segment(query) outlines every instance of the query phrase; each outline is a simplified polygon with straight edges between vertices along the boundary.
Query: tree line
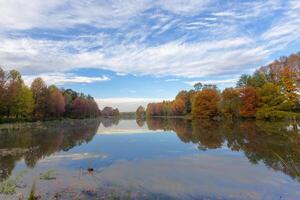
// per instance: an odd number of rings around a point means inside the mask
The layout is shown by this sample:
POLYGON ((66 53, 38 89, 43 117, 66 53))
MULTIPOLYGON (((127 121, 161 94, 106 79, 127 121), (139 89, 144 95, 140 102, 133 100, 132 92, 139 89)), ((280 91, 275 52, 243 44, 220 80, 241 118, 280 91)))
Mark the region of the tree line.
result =
MULTIPOLYGON (((29 87, 25 84, 20 73, 16 70, 5 71, 0 67, 0 121, 34 120, 41 120, 57 118, 92 118, 100 116, 102 113, 97 104, 92 96, 77 92, 71 89, 61 89, 54 85, 47 86, 42 78, 35 78, 29 87)), ((119 114, 119 110, 108 107, 103 109, 103 116, 114 116, 119 114)))
MULTIPOLYGON (((145 115, 150 116, 184 116, 188 115, 194 118, 214 119, 227 118, 233 119, 242 118, 252 118, 272 120, 273 119, 300 119, 300 53, 293 54, 288 57, 283 57, 265 66, 261 67, 251 75, 242 75, 237 82, 236 87, 228 88, 221 91, 215 85, 196 83, 193 90, 185 91, 180 91, 173 101, 165 101, 157 103, 148 103, 146 110, 145 115)), ((142 109, 140 108, 137 112, 142 109)))

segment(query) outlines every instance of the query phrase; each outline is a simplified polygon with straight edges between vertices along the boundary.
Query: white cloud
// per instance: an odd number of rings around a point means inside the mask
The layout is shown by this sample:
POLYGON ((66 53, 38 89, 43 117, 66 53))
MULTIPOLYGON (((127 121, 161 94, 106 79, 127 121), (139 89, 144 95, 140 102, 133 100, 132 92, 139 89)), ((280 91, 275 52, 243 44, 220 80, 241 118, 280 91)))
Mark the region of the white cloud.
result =
POLYGON ((195 13, 204 9, 209 4, 210 0, 201 0, 197 1, 187 0, 162 0, 158 1, 136 0, 118 0, 106 2, 89 0, 85 1, 69 0, 50 0, 46 1, 34 0, 27 1, 17 0, 9 0, 7 1, 0 1, 0 12, 2 15, 0 22, 1 29, 20 29, 22 30, 36 28, 68 28, 80 25, 91 25, 102 28, 118 27, 126 23, 131 19, 137 16, 142 12, 148 9, 155 8, 159 8, 178 14, 188 14, 195 13), (20 12, 20 8, 22 8, 22 12, 20 12))
POLYGON ((273 24, 270 29, 265 32, 262 36, 263 39, 269 41, 269 46, 275 48, 282 48, 291 43, 299 40, 300 38, 300 5, 299 1, 295 0, 288 2, 287 10, 283 15, 283 16, 280 20, 276 20, 273 24))
POLYGON ((205 9, 211 2, 210 0, 196 0, 198 1, 192 0, 160 0, 162 1, 158 1, 158 4, 165 9, 173 12, 179 14, 194 14, 200 11, 205 9))
POLYGON ((247 37, 239 37, 223 40, 215 40, 203 42, 187 43, 183 43, 179 40, 170 42, 156 46, 145 47, 143 44, 130 45, 132 44, 122 45, 117 44, 98 51, 88 51, 90 45, 94 45, 95 41, 64 41, 66 42, 26 39, 9 39, 0 41, 0 57, 3 66, 10 68, 25 69, 31 69, 35 71, 44 71, 49 72, 58 71, 63 72, 78 68, 90 67, 115 71, 119 73, 128 73, 140 75, 153 75, 160 76, 171 75, 179 77, 200 77, 235 72, 248 65, 253 65, 260 62, 270 53, 262 47, 252 47, 252 39, 247 37), (75 52, 69 52, 65 49, 74 49, 75 52))
POLYGON ((106 76, 96 77, 79 76, 71 73, 47 73, 49 74, 30 75, 25 75, 23 76, 24 82, 28 85, 30 85, 33 80, 38 77, 40 77, 49 85, 53 84, 60 85, 68 83, 86 83, 101 82, 110 80, 110 78, 106 76))
POLYGON ((220 12, 212 13, 213 16, 222 17, 231 17, 235 16, 235 13, 233 12, 225 11, 227 12, 222 11, 224 12, 220 12))
POLYGON ((164 81, 166 82, 175 82, 180 80, 181 79, 172 78, 174 79, 168 79, 164 81))
MULTIPOLYGON (((1 65, 9 69, 14 68, 34 74, 41 73, 65 73, 74 69, 83 68, 94 68, 112 70, 120 76, 126 74, 199 78, 229 74, 235 75, 247 72, 263 63, 282 46, 299 40, 300 30, 299 2, 295 0, 289 1, 286 8, 281 0, 268 0, 248 1, 236 3, 213 4, 213 0, 181 0, 139 1, 135 0, 123 1, 119 0, 107 2, 89 0, 84 2, 73 0, 29 1, 11 0, 9 1, 0 1, 0 12, 2 16, 0 20, 0 55, 1 65), (271 21, 274 16, 274 21, 270 28, 266 27, 256 33, 254 24, 266 21, 271 21), (282 14, 277 16, 274 12, 280 10, 282 14), (172 35, 162 36, 172 30, 172 35), (18 11, 22 7, 22 12, 18 11), (92 31, 88 27, 93 27, 92 31)), ((103 81, 88 79, 82 77, 71 81, 103 81)))
POLYGON ((231 79, 215 80, 203 80, 191 81, 187 81, 183 82, 189 85, 192 86, 194 86, 196 83, 201 82, 203 84, 213 84, 217 85, 228 84, 234 85, 238 80, 238 78, 231 78, 231 79))
POLYGON ((124 73, 117 72, 116 75, 121 76, 126 76, 128 74, 124 73))

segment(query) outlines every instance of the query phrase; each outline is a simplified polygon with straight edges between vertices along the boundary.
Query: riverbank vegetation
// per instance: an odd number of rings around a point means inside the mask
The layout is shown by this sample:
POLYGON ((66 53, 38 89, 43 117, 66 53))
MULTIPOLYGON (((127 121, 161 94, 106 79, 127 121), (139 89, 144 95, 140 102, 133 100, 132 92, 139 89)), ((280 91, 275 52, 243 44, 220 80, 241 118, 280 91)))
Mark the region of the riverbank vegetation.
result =
MULTIPOLYGON (((35 78, 29 87, 25 84, 20 73, 17 70, 5 71, 0 67, 0 122, 23 121, 30 121, 65 118, 92 118, 100 116, 101 112, 97 104, 92 96, 81 93, 68 89, 59 88, 54 85, 47 86, 42 78, 35 78)), ((107 107, 103 110, 103 116, 114 116, 119 114, 118 109, 107 107)))
POLYGON ((300 119, 300 53, 293 54, 288 57, 284 57, 258 69, 251 75, 242 75, 234 88, 225 88, 222 92, 214 85, 201 84, 200 82, 195 84, 193 90, 187 91, 180 91, 173 101, 165 101, 157 103, 149 103, 146 110, 147 117, 160 116, 190 116, 194 118, 215 119, 227 118, 231 119, 244 118, 251 118, 271 120, 284 119, 300 119))

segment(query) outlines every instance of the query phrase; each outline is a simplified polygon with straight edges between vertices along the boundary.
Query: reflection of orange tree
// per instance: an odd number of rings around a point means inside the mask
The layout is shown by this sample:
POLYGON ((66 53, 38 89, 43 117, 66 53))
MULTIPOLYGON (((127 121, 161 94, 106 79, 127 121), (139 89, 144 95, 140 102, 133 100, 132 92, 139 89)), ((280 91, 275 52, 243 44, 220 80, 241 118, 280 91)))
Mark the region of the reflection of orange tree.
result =
POLYGON ((243 151, 251 163, 255 164, 261 162, 275 170, 281 171, 294 178, 300 178, 300 136, 298 133, 299 129, 297 124, 290 124, 286 122, 243 121, 239 123, 223 123, 205 120, 197 121, 191 121, 183 119, 175 119, 153 118, 147 120, 148 127, 152 130, 173 130, 184 143, 191 142, 199 145, 199 149, 212 149, 221 147, 226 140, 228 148, 229 148, 233 151, 243 151))
POLYGON ((192 121, 178 118, 177 119, 163 118, 147 118, 147 125, 150 130, 173 130, 182 141, 185 142, 199 143, 199 148, 203 149, 212 148, 217 148, 221 146, 224 140, 220 127, 220 124, 216 122, 207 120, 196 120, 192 121))
POLYGON ((24 158, 26 165, 30 167, 34 167, 38 160, 61 150, 66 151, 75 146, 81 145, 84 142, 89 142, 93 137, 97 131, 100 121, 97 119, 90 120, 75 120, 59 122, 48 122, 40 124, 38 123, 33 124, 16 129, 8 129, 4 132, 2 129, 0 136, 0 149, 10 149, 11 153, 4 156, 0 154, 0 170, 6 173, 1 173, 3 177, 0 178, 4 179, 7 178, 11 173, 17 161, 24 158))
POLYGON ((151 119, 153 118, 147 118, 147 125, 149 130, 171 130, 166 128, 169 126, 165 125, 168 123, 168 120, 159 118, 151 119))
POLYGON ((192 141, 195 143, 198 142, 199 144, 199 148, 202 149, 213 149, 221 147, 223 142, 224 142, 224 134, 223 136, 222 131, 220 128, 220 123, 215 122, 206 120, 202 120, 200 121, 193 121, 192 141))

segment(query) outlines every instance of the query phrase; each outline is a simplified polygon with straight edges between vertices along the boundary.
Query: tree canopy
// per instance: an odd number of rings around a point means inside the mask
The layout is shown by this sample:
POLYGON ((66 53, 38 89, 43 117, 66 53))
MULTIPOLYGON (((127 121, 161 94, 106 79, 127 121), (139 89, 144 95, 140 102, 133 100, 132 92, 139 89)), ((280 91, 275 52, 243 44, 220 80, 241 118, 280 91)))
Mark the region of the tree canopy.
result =
MULTIPOLYGON (((101 112, 96 102, 92 96, 77 92, 71 89, 67 89, 59 88, 54 85, 47 86, 43 79, 38 77, 32 81, 30 88, 25 84, 20 73, 17 70, 5 71, 0 67, 0 122, 3 120, 7 121, 16 120, 42 120, 46 119, 67 117, 70 118, 86 118, 97 117, 101 115, 101 112)), ((104 115, 113 116, 119 116, 119 110, 111 108, 109 113, 104 110, 104 115)))
POLYGON ((280 119, 287 118, 291 119, 300 118, 300 54, 293 54, 288 57, 284 57, 258 69, 251 75, 243 74, 237 82, 235 88, 225 88, 221 93, 215 85, 198 83, 194 84, 194 89, 187 91, 180 91, 174 100, 148 104, 146 111, 146 116, 180 116, 191 115, 195 118, 212 118, 221 117, 235 119, 240 117, 247 118, 270 119, 280 119))

